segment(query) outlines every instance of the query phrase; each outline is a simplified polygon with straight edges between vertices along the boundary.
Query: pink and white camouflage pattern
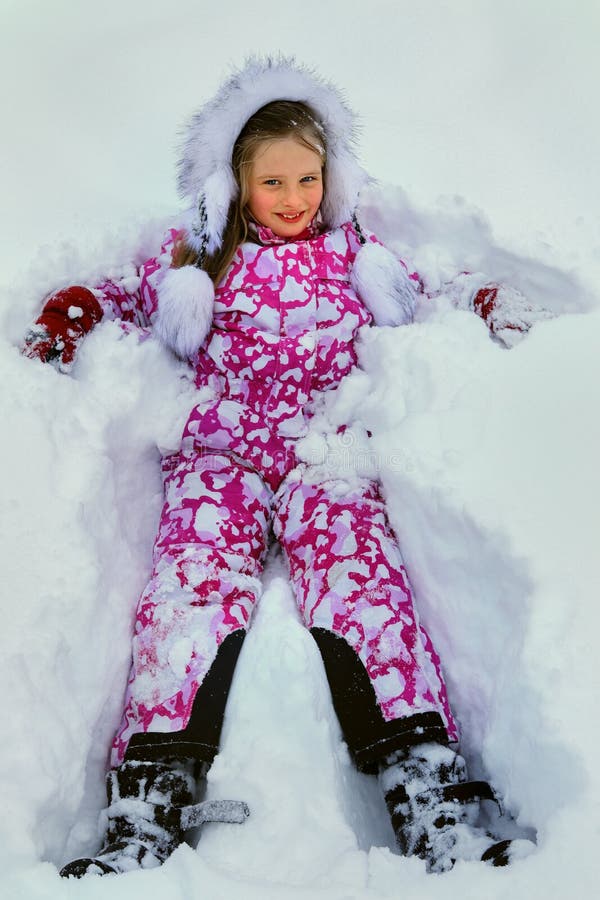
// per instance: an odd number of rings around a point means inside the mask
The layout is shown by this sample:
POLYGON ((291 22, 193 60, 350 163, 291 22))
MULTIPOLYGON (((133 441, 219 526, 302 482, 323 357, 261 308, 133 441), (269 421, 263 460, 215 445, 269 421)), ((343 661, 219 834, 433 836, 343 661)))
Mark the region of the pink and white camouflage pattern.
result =
POLYGON ((360 327, 370 323, 372 318, 351 288, 348 274, 360 244, 351 224, 308 240, 286 244, 262 226, 258 236, 268 244, 243 243, 216 292, 213 328, 206 345, 195 360, 197 385, 212 387, 216 397, 194 408, 183 435, 183 449, 199 445, 234 452, 260 470, 273 489, 281 480, 280 463, 285 471, 295 464, 294 446, 297 439, 306 434, 311 404, 319 392, 335 388, 356 363, 354 339, 360 327))
POLYGON ((133 659, 122 723, 113 745, 112 766, 121 764, 130 737, 139 731, 181 731, 189 720, 196 691, 208 671, 225 636, 239 629, 247 629, 255 602, 260 594, 260 575, 267 544, 271 492, 258 474, 225 454, 197 453, 165 458, 165 501, 153 554, 153 572, 138 604, 133 641, 133 659))
POLYGON ((407 575, 397 542, 390 526, 378 484, 366 479, 350 486, 341 479, 312 484, 308 479, 290 477, 284 481, 276 496, 274 531, 286 555, 296 598, 306 626, 324 628, 345 639, 362 662, 370 678, 383 718, 390 721, 417 713, 433 711, 440 713, 451 738, 457 740, 458 734, 451 714, 438 658, 431 641, 418 619, 407 575))
MULTIPOLYGON (((132 666, 123 720, 113 747, 112 765, 119 765, 131 736, 139 732, 177 732, 186 727, 197 690, 227 635, 248 627, 260 589, 259 579, 271 524, 287 558, 298 605, 307 626, 325 628, 344 638, 359 656, 371 680, 384 720, 389 721, 418 712, 440 712, 451 740, 457 738, 436 653, 418 620, 404 566, 376 482, 346 484, 341 480, 314 483, 304 464, 298 464, 293 447, 306 432, 313 404, 321 392, 334 389, 356 364, 354 341, 360 327, 371 323, 371 316, 351 287, 349 274, 361 243, 352 223, 287 244, 260 226, 257 243, 243 243, 215 294, 214 326, 193 361, 198 386, 212 388, 212 396, 192 410, 183 434, 180 453, 165 459, 165 503, 155 546, 153 574, 138 604, 132 666)), ((143 264, 135 296, 123 285, 104 283, 100 302, 114 314, 145 327, 157 309, 156 288, 165 269, 176 233, 172 231, 161 250, 162 257, 143 264)))

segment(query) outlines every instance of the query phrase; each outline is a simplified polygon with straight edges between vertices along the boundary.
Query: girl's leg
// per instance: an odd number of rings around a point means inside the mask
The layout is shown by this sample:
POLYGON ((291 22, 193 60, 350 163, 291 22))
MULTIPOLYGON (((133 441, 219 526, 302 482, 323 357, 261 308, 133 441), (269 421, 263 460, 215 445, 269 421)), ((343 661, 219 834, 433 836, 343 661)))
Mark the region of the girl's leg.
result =
POLYGON ((138 606, 133 643, 133 659, 122 723, 113 745, 112 768, 107 777, 108 802, 104 843, 95 856, 76 859, 62 868, 61 876, 78 878, 90 873, 115 873, 160 865, 184 839, 185 831, 205 820, 243 821, 248 809, 241 803, 194 804, 197 778, 203 775, 217 751, 227 695, 239 651, 259 589, 258 578, 265 550, 270 496, 260 477, 225 454, 170 457, 166 462, 165 501, 154 551, 154 569, 138 606))
POLYGON ((373 770, 384 756, 402 747, 427 741, 446 742, 457 739, 457 730, 450 711, 438 657, 427 634, 419 622, 398 544, 389 524, 378 484, 365 480, 351 486, 342 480, 314 484, 302 479, 284 481, 275 498, 274 530, 288 558, 292 582, 303 618, 319 645, 332 691, 333 701, 348 745, 360 769, 373 770))
POLYGON ((125 759, 153 760, 170 756, 191 757, 210 763, 217 751, 227 695, 239 651, 260 589, 259 577, 266 549, 271 493, 258 474, 225 453, 176 457, 166 459, 165 500, 154 550, 154 569, 138 604, 133 642, 133 659, 122 722, 113 745, 111 764, 118 767, 125 759))

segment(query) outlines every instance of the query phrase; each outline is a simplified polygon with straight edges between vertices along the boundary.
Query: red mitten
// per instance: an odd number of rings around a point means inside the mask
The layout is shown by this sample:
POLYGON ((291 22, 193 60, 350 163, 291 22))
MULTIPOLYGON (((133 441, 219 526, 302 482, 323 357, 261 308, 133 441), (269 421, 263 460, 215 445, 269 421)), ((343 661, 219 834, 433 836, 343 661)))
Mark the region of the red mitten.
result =
POLYGON ((520 292, 512 288, 501 285, 490 283, 479 289, 473 297, 473 308, 476 313, 483 318, 492 333, 507 347, 511 347, 518 343, 536 322, 552 318, 552 314, 547 310, 541 307, 536 307, 529 303, 520 292))
POLYGON ((73 286, 54 293, 45 304, 41 314, 27 332, 22 352, 26 357, 51 363, 61 371, 68 371, 73 363, 78 344, 87 333, 101 320, 103 313, 102 308, 91 291, 83 286, 73 286))

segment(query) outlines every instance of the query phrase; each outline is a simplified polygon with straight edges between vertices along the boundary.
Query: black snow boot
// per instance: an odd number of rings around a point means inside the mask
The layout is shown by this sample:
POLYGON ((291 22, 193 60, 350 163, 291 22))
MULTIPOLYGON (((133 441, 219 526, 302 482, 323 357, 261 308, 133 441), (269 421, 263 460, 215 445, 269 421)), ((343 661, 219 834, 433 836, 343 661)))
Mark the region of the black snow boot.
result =
POLYGON ((387 758, 380 769, 380 780, 399 848, 405 856, 417 856, 425 860, 428 871, 438 873, 450 870, 457 860, 481 860, 495 866, 506 866, 512 857, 523 857, 529 854, 535 845, 528 840, 499 840, 478 824, 481 799, 498 800, 487 782, 468 781, 465 760, 448 747, 437 743, 427 743, 408 748, 387 758))
POLYGON ((207 821, 243 822, 249 813, 246 804, 235 801, 209 801, 193 805, 196 788, 193 761, 173 760, 161 762, 127 762, 109 772, 107 778, 108 807, 105 812, 106 826, 104 844, 96 857, 77 859, 64 866, 60 872, 61 876, 79 878, 87 874, 99 874, 120 873, 140 868, 152 868, 161 865, 183 841, 186 831, 207 821))

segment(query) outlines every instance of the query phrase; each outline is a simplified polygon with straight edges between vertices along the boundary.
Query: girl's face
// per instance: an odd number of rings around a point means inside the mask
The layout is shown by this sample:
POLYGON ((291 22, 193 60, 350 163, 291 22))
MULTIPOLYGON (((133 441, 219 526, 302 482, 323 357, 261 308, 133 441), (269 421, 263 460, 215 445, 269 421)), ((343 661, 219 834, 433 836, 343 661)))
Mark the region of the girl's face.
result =
POLYGON ((268 140, 259 145, 250 167, 248 182, 249 195, 247 208, 255 221, 270 228, 277 235, 284 238, 293 238, 304 231, 318 211, 323 195, 322 159, 319 154, 292 137, 273 140, 268 140))

